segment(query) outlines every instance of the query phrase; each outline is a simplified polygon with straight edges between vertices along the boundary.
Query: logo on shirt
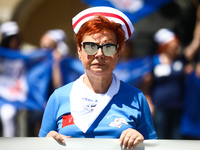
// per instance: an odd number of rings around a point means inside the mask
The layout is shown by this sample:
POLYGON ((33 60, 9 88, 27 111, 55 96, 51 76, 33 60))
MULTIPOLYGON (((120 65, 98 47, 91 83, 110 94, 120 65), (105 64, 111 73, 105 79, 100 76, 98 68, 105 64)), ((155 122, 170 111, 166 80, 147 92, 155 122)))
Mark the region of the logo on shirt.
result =
POLYGON ((122 124, 122 123, 128 125, 127 120, 126 122, 125 118, 115 118, 114 121, 112 121, 109 125, 110 127, 114 127, 121 128, 122 124))
POLYGON ((86 97, 82 97, 83 102, 83 106, 82 104, 83 108, 84 108, 90 111, 92 111, 96 106, 98 102, 99 101, 95 99, 91 99, 86 97))
POLYGON ((62 124, 62 128, 69 125, 73 125, 74 124, 74 120, 71 114, 67 114, 69 115, 63 115, 62 118, 63 119, 62 124))

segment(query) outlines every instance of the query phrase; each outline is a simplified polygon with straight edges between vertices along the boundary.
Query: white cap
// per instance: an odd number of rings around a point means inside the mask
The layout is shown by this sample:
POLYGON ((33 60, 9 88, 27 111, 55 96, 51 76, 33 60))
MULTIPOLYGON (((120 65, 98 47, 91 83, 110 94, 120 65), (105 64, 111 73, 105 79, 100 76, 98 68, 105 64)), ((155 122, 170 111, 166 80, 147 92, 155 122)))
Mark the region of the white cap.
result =
POLYGON ((69 52, 69 48, 66 44, 65 42, 66 38, 66 35, 64 31, 60 29, 56 29, 52 30, 49 30, 45 33, 49 35, 47 36, 57 43, 57 48, 59 52, 63 55, 67 55, 69 52))
POLYGON ((49 30, 45 33, 49 35, 49 37, 57 43, 58 42, 67 40, 66 39, 66 35, 64 31, 60 29, 56 29, 52 30, 49 30))
POLYGON ((129 39, 132 34, 134 30, 132 23, 126 15, 120 11, 114 8, 108 7, 100 6, 98 7, 94 7, 86 9, 81 12, 75 16, 72 20, 73 29, 76 34, 77 34, 82 25, 89 20, 99 14, 104 16, 108 19, 113 21, 122 25, 122 29, 124 30, 126 39, 129 39))
POLYGON ((19 33, 19 28, 16 22, 12 21, 7 22, 3 23, 0 27, 0 30, 1 34, 7 37, 8 36, 14 35, 19 33))
POLYGON ((154 38, 155 42, 159 44, 159 45, 163 45, 168 43, 175 39, 175 35, 176 36, 174 32, 168 29, 164 28, 163 28, 159 30, 155 33, 154 38))

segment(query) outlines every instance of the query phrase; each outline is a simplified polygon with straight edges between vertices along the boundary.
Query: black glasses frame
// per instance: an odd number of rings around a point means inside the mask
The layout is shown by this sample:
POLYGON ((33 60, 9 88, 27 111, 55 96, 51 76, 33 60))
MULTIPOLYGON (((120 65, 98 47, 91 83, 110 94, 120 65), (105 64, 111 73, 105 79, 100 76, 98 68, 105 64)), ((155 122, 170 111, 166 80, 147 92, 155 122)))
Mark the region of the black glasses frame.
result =
POLYGON ((102 45, 96 44, 98 43, 90 42, 82 42, 81 44, 85 50, 86 50, 85 47, 88 43, 89 46, 89 44, 93 44, 93 45, 97 46, 97 50, 95 51, 94 52, 94 53, 91 54, 86 51, 87 54, 89 55, 93 55, 97 53, 96 52, 97 52, 99 48, 101 48, 104 54, 104 55, 108 56, 111 56, 114 55, 114 54, 119 46, 118 44, 107 43, 102 45), (106 46, 115 46, 115 51, 113 51, 113 54, 109 54, 109 55, 108 54, 106 55, 103 48, 104 47, 106 46))

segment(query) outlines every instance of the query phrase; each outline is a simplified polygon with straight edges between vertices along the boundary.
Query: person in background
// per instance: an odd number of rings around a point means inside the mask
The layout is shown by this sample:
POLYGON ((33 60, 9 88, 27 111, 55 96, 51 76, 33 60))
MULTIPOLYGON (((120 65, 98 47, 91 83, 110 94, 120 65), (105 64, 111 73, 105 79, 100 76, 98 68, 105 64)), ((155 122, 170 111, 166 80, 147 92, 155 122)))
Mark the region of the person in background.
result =
POLYGON ((183 111, 181 119, 181 123, 180 128, 183 139, 188 140, 200 140, 200 127, 199 129, 200 123, 200 112, 199 108, 200 104, 200 98, 199 100, 200 94, 200 60, 199 57, 196 63, 188 64, 186 69, 187 75, 185 81, 185 89, 183 107, 183 111))
MULTIPOLYGON (((53 64, 52 77, 49 90, 48 95, 51 95, 53 91, 63 85, 62 76, 60 70, 60 61, 65 57, 69 55, 69 49, 66 43, 66 35, 64 31, 60 29, 54 29, 46 31, 41 37, 40 40, 40 46, 42 49, 52 51, 53 59, 53 64)), ((29 133, 28 133, 30 137, 34 137, 38 136, 39 131, 41 124, 42 119, 43 111, 29 111, 28 118, 29 118, 28 123, 29 133)))
POLYGON ((190 58, 190 60, 193 58, 192 53, 193 55, 193 51, 197 51, 199 49, 200 45, 200 0, 194 0, 193 3, 195 4, 196 8, 196 20, 194 28, 193 35, 192 39, 190 43, 185 49, 187 54, 190 58))
POLYGON ((52 29, 54 30, 49 30, 43 34, 40 40, 40 47, 49 50, 53 50, 53 56, 54 60, 53 67, 52 82, 53 90, 61 86, 62 84, 62 77, 60 71, 60 61, 65 57, 69 55, 69 48, 65 42, 66 42, 66 35, 64 31, 60 29, 52 29))
POLYGON ((128 18, 123 13, 116 9, 108 7, 92 7, 81 12, 73 18, 73 28, 75 33, 78 55, 85 69, 85 74, 78 79, 56 90, 51 96, 46 106, 39 135, 41 137, 52 137, 64 144, 64 138, 70 137, 75 138, 119 138, 122 148, 130 149, 145 139, 155 139, 157 138, 148 104, 144 94, 138 89, 119 80, 113 71, 120 57, 122 51, 122 47, 126 39, 130 37, 134 29, 132 24, 128 18))
MULTIPOLYGON (((186 71, 188 75, 186 78, 186 88, 184 100, 184 107, 182 116, 181 121, 181 133, 183 137, 183 139, 195 140, 199 140, 200 138, 200 127, 199 129, 200 123, 200 110, 199 112, 200 101, 199 96, 200 98, 200 53, 197 58, 197 61, 195 62, 190 63, 186 69, 186 71)), ((200 46, 200 2, 199 0, 195 0, 196 8, 196 23, 194 29, 192 42, 185 48, 189 49, 188 51, 189 55, 192 51, 199 50, 200 46)))
MULTIPOLYGON (((1 38, 0 47, 5 48, 12 50, 18 51, 21 45, 22 41, 20 34, 19 27, 17 23, 13 21, 9 21, 1 24, 0 28, 1 38)), ((16 135, 16 131, 17 121, 16 123, 17 112, 16 108, 12 104, 8 103, 0 106, 0 117, 2 124, 3 137, 15 137, 16 135)))
POLYGON ((22 41, 19 31, 19 27, 17 23, 13 21, 10 21, 2 23, 0 28, 1 36, 1 41, 0 46, 6 48, 8 48, 14 50, 19 50, 19 49, 21 45, 22 41))
POLYGON ((151 110, 152 115, 154 120, 155 128, 159 139, 181 139, 180 126, 180 122, 183 109, 184 87, 185 74, 184 69, 188 61, 189 61, 193 58, 197 51, 195 50, 188 52, 189 49, 185 49, 182 55, 182 53, 179 39, 175 33, 175 32, 169 29, 163 28, 155 32, 154 39, 157 44, 158 44, 158 48, 157 53, 153 58, 152 65, 152 74, 147 74, 147 86, 151 87, 149 93, 148 100, 151 110))

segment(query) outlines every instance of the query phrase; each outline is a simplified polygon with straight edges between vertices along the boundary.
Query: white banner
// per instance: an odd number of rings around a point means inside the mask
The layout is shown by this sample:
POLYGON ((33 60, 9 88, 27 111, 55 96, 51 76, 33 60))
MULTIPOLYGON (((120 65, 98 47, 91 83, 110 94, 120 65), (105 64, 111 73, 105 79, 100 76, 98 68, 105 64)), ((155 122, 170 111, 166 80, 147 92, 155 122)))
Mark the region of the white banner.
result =
MULTIPOLYGON (((65 139, 66 145, 64 145, 60 144, 52 138, 40 138, 36 137, 32 138, 27 137, 25 138, 20 137, 17 137, 13 138, 0 138, 0 150, 122 150, 121 146, 119 144, 119 140, 117 139, 105 139, 75 138, 69 138, 65 139)), ((200 148, 200 140, 192 141, 194 140, 145 140, 144 142, 139 144, 134 150, 199 150, 200 148)))

